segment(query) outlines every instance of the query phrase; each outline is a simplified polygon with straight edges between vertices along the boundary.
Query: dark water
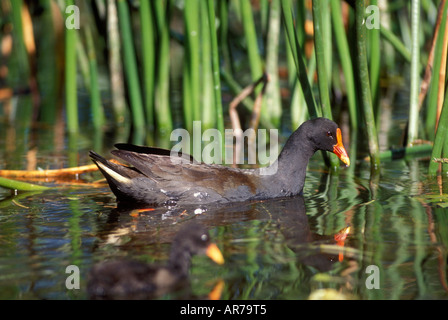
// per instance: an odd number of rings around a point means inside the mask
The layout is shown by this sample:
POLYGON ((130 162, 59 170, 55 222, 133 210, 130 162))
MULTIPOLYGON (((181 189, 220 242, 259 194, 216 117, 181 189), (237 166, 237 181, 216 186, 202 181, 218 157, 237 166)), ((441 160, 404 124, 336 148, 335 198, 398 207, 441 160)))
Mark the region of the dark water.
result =
MULTIPOLYGON (((98 173, 86 174, 71 182, 46 182, 54 189, 38 193, 21 193, 14 197, 4 189, 0 195, 0 299, 86 299, 86 274, 93 264, 110 258, 127 257, 150 262, 162 262, 167 259, 172 238, 181 225, 192 218, 206 225, 225 258, 225 264, 219 267, 206 257, 194 257, 191 272, 191 289, 187 297, 206 297, 220 280, 224 284, 221 299, 304 299, 329 296, 350 299, 447 299, 447 293, 448 199, 435 178, 426 177, 428 162, 424 160, 383 162, 379 177, 371 177, 369 166, 358 161, 351 170, 344 168, 335 174, 326 173, 321 161, 313 161, 310 165, 303 197, 244 204, 209 209, 197 215, 192 207, 185 210, 160 209, 140 213, 116 209, 114 196, 105 184, 90 183, 102 177, 98 173), (79 270, 80 289, 67 289, 66 279, 73 274, 65 268, 75 265, 79 270), (351 230, 342 248, 336 242, 333 236, 348 224, 351 230)), ((38 167, 51 168, 88 164, 87 151, 94 147, 91 141, 79 140, 72 150, 66 140, 60 150, 41 139, 32 142, 37 150, 35 157, 38 167)), ((24 169, 29 161, 30 142, 16 136, 15 148, 5 138, 0 161, 2 169, 24 169)), ((161 299, 184 298, 186 292, 174 292, 161 299)), ((440 178, 441 185, 447 185, 446 178, 440 178)))

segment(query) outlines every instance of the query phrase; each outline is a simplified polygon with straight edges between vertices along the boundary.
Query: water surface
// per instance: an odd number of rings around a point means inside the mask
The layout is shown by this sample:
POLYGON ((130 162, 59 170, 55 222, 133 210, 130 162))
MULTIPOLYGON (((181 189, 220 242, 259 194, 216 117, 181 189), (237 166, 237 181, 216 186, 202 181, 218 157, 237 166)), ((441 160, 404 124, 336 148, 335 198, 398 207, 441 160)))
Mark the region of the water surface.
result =
MULTIPOLYGON (((38 193, 19 193, 16 197, 4 189, 0 195, 0 299, 86 299, 86 277, 91 266, 106 259, 129 258, 150 262, 163 263, 168 257, 171 241, 181 225, 192 219, 198 220, 209 228, 212 237, 224 254, 225 262, 223 266, 216 265, 206 257, 194 257, 191 272, 191 285, 189 289, 159 297, 165 299, 192 297, 205 298, 219 281, 225 283, 220 299, 305 299, 332 293, 347 299, 443 299, 447 298, 448 201, 437 179, 426 177, 428 161, 422 160, 383 162, 378 176, 372 177, 368 164, 358 162, 353 169, 343 168, 337 173, 327 173, 317 154, 309 168, 303 197, 231 205, 219 208, 209 208, 200 214, 195 214, 195 208, 162 208, 146 212, 118 209, 113 195, 106 184, 91 184, 102 176, 98 173, 85 174, 70 182, 45 182, 54 189, 38 193), (76 265, 80 272, 80 289, 68 289, 66 267, 76 265), (351 230, 342 247, 335 242, 334 235, 349 224, 351 230)), ((88 164, 87 151, 92 145, 78 146, 75 157, 68 150, 40 149, 36 158, 50 167, 67 166, 73 157, 81 164, 88 164)), ((2 162, 6 168, 23 167, 18 160, 11 162, 12 155, 2 154, 2 162)), ((27 163, 24 152, 17 151, 18 158, 27 163)), ((441 185, 446 185, 446 178, 440 178, 441 185)))

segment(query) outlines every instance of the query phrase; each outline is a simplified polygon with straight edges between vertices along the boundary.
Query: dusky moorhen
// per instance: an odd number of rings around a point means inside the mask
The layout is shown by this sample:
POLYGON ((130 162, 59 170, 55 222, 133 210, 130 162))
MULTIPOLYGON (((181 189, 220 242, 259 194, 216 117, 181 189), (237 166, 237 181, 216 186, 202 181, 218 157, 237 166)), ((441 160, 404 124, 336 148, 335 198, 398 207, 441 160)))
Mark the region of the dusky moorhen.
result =
POLYGON ((167 265, 151 265, 139 261, 129 260, 112 260, 100 263, 93 266, 88 276, 87 288, 88 294, 90 299, 139 299, 154 298, 181 287, 185 284, 187 279, 192 256, 200 254, 205 254, 218 264, 224 264, 224 259, 221 252, 214 242, 213 244, 210 240, 208 231, 201 225, 194 222, 190 222, 181 228, 176 235, 171 247, 169 259, 167 265))
POLYGON ((350 161, 342 142, 341 132, 336 123, 326 118, 316 118, 305 122, 290 136, 276 161, 268 167, 253 169, 240 169, 214 164, 197 163, 191 156, 185 154, 173 157, 177 161, 172 161, 169 150, 147 147, 136 146, 129 144, 116 144, 117 150, 112 150, 112 154, 128 162, 132 167, 125 166, 111 162, 91 150, 90 157, 106 178, 111 189, 116 196, 118 203, 128 205, 149 205, 153 206, 168 205, 188 205, 215 204, 252 200, 257 200, 298 195, 303 191, 306 174, 306 170, 309 160, 317 150, 333 152, 349 167, 350 161))

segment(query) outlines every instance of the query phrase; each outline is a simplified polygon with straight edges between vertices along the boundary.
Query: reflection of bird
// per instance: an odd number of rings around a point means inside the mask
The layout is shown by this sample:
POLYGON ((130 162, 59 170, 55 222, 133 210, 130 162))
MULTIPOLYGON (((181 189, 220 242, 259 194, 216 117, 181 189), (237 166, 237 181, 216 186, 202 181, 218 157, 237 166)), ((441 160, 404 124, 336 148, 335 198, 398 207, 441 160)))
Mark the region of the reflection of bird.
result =
POLYGON ((188 278, 189 269, 192 256, 196 254, 205 254, 218 264, 223 264, 224 260, 220 251, 216 245, 210 242, 209 235, 207 231, 200 225, 195 223, 189 223, 178 232, 173 242, 168 263, 162 266, 157 266, 135 261, 114 260, 101 263, 94 266, 90 272, 87 286, 88 294, 91 299, 136 299, 153 298, 181 287, 188 278))
POLYGON ((178 205, 222 203, 265 199, 297 195, 301 193, 305 182, 306 168, 311 157, 318 149, 335 153, 347 166, 351 163, 342 142, 341 132, 336 123, 324 118, 317 118, 303 123, 291 136, 286 143, 277 160, 268 167, 253 169, 238 169, 225 166, 200 163, 195 162, 190 156, 186 155, 179 157, 176 152, 172 157, 169 150, 122 144, 115 145, 120 150, 113 150, 112 154, 121 158, 134 167, 128 167, 110 162, 94 152, 90 151, 90 156, 107 180, 118 201, 128 205, 178 205))

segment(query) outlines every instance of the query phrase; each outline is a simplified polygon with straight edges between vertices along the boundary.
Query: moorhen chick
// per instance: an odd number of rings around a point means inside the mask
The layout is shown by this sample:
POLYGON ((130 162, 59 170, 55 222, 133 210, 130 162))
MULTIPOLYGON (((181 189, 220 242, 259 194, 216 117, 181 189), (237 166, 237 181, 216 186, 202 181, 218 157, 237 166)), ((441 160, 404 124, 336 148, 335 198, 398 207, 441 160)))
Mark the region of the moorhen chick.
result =
POLYGON ((162 266, 152 265, 137 261, 129 260, 113 260, 100 263, 93 266, 88 276, 87 290, 90 299, 142 299, 155 298, 172 291, 185 285, 188 278, 188 274, 192 255, 205 254, 218 264, 224 264, 224 259, 221 252, 215 244, 210 241, 208 232, 203 226, 196 223, 189 223, 180 229, 175 238, 172 244, 169 259, 167 264, 162 266))
POLYGON ((269 166, 255 169, 240 169, 214 164, 197 163, 190 155, 172 156, 170 150, 122 144, 115 145, 118 150, 112 150, 112 154, 128 162, 132 167, 125 166, 108 161, 91 150, 90 157, 106 178, 111 189, 116 196, 118 203, 128 205, 149 205, 153 206, 170 205, 180 205, 217 204, 251 200, 261 200, 273 198, 298 195, 303 191, 307 167, 309 160, 317 150, 333 152, 349 167, 350 161, 342 142, 341 132, 336 123, 326 118, 316 118, 305 122, 290 136, 276 161, 269 166))

